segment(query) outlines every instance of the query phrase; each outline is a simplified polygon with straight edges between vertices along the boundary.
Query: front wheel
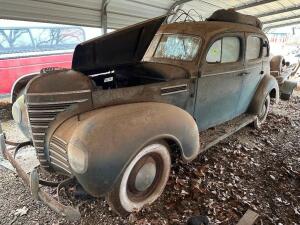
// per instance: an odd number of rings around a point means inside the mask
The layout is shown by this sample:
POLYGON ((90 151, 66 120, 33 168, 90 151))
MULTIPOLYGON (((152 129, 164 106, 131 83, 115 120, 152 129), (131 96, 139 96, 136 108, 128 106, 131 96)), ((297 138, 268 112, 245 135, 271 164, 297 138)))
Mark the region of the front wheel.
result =
POLYGON ((118 214, 122 216, 125 216, 132 212, 140 210, 144 205, 150 204, 156 200, 162 193, 168 180, 171 166, 171 160, 168 145, 163 142, 150 143, 145 147, 134 157, 118 180, 112 191, 108 194, 106 198, 111 208, 118 214))
POLYGON ((268 94, 265 98, 263 105, 261 108, 260 113, 258 114, 256 119, 253 124, 256 129, 257 127, 257 129, 261 127, 261 126, 265 121, 269 111, 270 105, 270 95, 268 94))

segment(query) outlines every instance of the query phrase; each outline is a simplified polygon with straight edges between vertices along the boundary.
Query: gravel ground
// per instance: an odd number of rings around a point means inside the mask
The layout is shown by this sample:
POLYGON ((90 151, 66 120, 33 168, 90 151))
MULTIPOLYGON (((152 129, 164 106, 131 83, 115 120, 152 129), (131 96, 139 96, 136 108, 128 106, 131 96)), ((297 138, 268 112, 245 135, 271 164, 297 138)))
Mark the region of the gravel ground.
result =
MULTIPOLYGON (((134 224, 138 225, 155 224, 185 224, 189 217, 195 215, 207 215, 212 224, 235 224, 249 208, 261 215, 255 224, 295 225, 300 223, 300 96, 299 92, 288 102, 281 102, 273 108, 261 130, 256 130, 250 127, 245 128, 211 149, 192 163, 186 165, 178 160, 173 164, 170 178, 165 191, 158 201, 138 213, 131 214, 128 218, 122 219, 111 212, 104 199, 86 198, 81 201, 73 197, 74 187, 70 188, 68 192, 59 193, 63 196, 64 201, 74 205, 80 204, 79 208, 82 214, 82 220, 76 224, 87 224, 91 225, 104 224, 134 224)), ((18 177, 11 172, 2 168, 0 172, 0 224, 48 224, 52 225, 65 224, 70 224, 59 217, 42 204, 34 202, 18 177)), ((4 129, 8 130, 8 136, 16 140, 22 138, 7 115, 4 129)), ((46 190, 53 195, 57 196, 55 190, 46 190)), ((0 115, 3 119, 3 109, 0 115)))

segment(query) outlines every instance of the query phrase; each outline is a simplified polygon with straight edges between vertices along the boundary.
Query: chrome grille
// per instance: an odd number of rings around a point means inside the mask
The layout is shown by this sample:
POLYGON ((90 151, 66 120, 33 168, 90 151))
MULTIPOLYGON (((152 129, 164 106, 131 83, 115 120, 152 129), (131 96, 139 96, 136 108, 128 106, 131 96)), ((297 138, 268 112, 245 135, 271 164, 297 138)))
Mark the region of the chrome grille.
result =
MULTIPOLYGON (((67 108, 73 104, 84 102, 89 100, 86 98, 82 99, 79 95, 76 100, 68 101, 70 100, 64 101, 52 101, 54 102, 45 101, 35 102, 27 101, 27 107, 30 126, 31 128, 33 143, 37 151, 37 154, 40 161, 42 167, 49 167, 48 162, 46 156, 44 152, 45 139, 45 135, 50 123, 54 120, 58 113, 65 111, 67 108)), ((70 173, 69 167, 67 162, 57 156, 57 149, 54 143, 54 147, 50 148, 49 153, 50 157, 50 161, 53 165, 57 165, 56 164, 67 172, 70 173), (52 149, 55 153, 51 154, 52 149)), ((65 146, 60 146, 62 142, 58 146, 62 147, 63 150, 65 146)), ((53 95, 49 94, 49 100, 53 95)), ((34 94, 30 94, 30 97, 35 96, 34 94)), ((44 93, 43 95, 44 98, 47 97, 44 93)), ((66 154, 62 156, 66 159, 66 154)), ((39 97, 39 94, 35 95, 39 97)), ((66 93, 62 93, 63 95, 66 93)))
POLYGON ((67 153, 67 143, 63 141, 63 140, 55 136, 53 136, 50 143, 50 152, 49 150, 50 158, 50 162, 55 166, 63 170, 69 174, 71 174, 71 172, 68 160, 67 153))

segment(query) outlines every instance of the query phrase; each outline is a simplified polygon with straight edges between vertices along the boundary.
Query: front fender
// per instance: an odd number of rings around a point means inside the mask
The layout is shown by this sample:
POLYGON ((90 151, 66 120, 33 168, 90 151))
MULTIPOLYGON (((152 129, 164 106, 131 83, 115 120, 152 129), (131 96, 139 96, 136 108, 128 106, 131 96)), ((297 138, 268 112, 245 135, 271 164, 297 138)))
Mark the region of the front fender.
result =
POLYGON ((261 108, 263 105, 265 97, 269 94, 271 94, 271 97, 275 98, 275 102, 278 103, 279 99, 279 90, 278 83, 274 77, 270 75, 265 75, 262 79, 249 106, 248 111, 250 113, 257 115, 261 110, 261 108))
POLYGON ((176 142, 181 149, 184 161, 190 161, 196 157, 199 153, 199 134, 197 126, 193 118, 185 111, 175 106, 162 103, 147 102, 149 103, 135 103, 109 107, 96 110, 83 114, 79 118, 79 124, 75 129, 71 137, 68 145, 68 149, 74 146, 81 149, 88 154, 88 168, 84 174, 78 174, 74 173, 77 179, 87 192, 94 196, 100 196, 110 191, 113 185, 131 160, 143 147, 154 140, 163 139, 172 140, 176 142))

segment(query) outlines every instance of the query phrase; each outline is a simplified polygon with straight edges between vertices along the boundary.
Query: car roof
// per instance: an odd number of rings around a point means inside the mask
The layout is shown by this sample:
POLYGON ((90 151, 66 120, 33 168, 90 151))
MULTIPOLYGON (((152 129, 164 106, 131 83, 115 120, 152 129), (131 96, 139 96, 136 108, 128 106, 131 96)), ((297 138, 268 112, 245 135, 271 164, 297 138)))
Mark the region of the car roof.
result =
POLYGON ((202 21, 200 22, 186 22, 174 23, 162 25, 157 34, 166 33, 179 33, 184 34, 195 35, 210 38, 208 37, 213 37, 215 35, 224 33, 239 32, 244 32, 255 33, 263 36, 266 37, 266 36, 262 30, 254 26, 237 23, 228 22, 210 21, 202 21))

